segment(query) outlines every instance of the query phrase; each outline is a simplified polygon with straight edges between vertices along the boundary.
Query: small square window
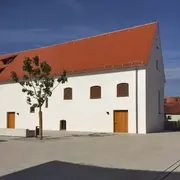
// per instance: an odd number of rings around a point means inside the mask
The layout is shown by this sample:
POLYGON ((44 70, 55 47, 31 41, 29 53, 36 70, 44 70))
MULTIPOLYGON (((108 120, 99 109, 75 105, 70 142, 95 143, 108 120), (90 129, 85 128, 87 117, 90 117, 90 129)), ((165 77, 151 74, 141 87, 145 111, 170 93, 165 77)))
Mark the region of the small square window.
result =
POLYGON ((159 67, 159 62, 160 61, 156 60, 156 68, 158 71, 159 67))
POLYGON ((34 107, 30 107, 30 113, 34 113, 35 112, 35 108, 34 107))
POLYGON ((156 38, 156 48, 159 49, 159 40, 160 39, 156 38))

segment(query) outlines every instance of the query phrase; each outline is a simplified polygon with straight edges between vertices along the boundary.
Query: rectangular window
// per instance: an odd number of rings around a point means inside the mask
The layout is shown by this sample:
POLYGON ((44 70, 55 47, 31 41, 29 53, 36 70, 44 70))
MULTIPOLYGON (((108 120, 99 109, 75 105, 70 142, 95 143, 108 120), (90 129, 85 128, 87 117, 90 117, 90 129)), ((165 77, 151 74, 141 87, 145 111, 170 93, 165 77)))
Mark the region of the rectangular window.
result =
POLYGON ((160 91, 158 91, 158 109, 159 115, 161 112, 161 102, 160 91))
POLYGON ((35 108, 34 107, 30 107, 30 113, 34 113, 35 112, 35 108))
POLYGON ((48 98, 46 98, 45 104, 45 108, 48 108, 48 98))
POLYGON ((156 69, 159 70, 159 62, 160 61, 156 60, 156 69))
POLYGON ((68 87, 64 89, 64 100, 72 100, 72 88, 68 87))
POLYGON ((159 49, 159 40, 160 39, 156 38, 156 48, 159 49))

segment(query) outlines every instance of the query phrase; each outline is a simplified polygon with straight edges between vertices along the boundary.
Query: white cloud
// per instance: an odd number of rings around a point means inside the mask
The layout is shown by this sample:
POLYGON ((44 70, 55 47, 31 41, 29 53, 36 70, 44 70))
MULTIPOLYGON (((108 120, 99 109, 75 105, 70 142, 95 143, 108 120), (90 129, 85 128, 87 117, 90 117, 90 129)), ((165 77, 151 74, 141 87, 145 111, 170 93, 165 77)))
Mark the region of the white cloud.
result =
POLYGON ((166 79, 180 79, 180 67, 175 67, 177 68, 167 68, 165 69, 166 79))

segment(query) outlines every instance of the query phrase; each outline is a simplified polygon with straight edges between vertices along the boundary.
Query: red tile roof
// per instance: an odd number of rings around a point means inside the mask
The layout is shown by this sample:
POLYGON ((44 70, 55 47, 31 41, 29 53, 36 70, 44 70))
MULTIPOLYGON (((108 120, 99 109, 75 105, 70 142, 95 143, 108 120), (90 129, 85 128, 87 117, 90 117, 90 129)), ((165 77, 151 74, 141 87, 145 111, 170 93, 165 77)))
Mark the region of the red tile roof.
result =
POLYGON ((108 69, 129 67, 142 66, 147 64, 153 40, 157 26, 157 22, 152 23, 125 29, 112 32, 100 35, 82 39, 60 44, 26 51, 15 53, 8 55, 1 56, 0 60, 16 55, 15 59, 1 72, 0 77, 0 81, 5 81, 10 79, 10 73, 14 71, 20 76, 24 75, 22 68, 22 64, 25 57, 32 57, 36 55, 40 56, 40 60, 45 60, 51 65, 53 74, 58 74, 64 69, 70 74, 83 72, 103 70, 108 69))
POLYGON ((165 102, 167 103, 171 103, 180 102, 180 97, 178 96, 174 97, 165 97, 165 102))
POLYGON ((166 103, 165 106, 165 113, 168 114, 180 114, 180 102, 175 102, 177 103, 166 103))

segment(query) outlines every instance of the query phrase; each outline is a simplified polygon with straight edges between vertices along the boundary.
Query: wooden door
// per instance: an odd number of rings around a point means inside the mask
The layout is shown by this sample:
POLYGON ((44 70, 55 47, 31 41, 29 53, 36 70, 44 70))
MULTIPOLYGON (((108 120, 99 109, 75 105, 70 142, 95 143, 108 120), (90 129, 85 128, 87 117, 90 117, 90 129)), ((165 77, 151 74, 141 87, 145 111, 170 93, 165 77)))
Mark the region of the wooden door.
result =
POLYGON ((114 132, 128 132, 128 111, 126 110, 122 110, 124 111, 114 111, 114 132))
POLYGON ((8 112, 7 115, 7 128, 15 128, 15 113, 13 112, 8 112))

